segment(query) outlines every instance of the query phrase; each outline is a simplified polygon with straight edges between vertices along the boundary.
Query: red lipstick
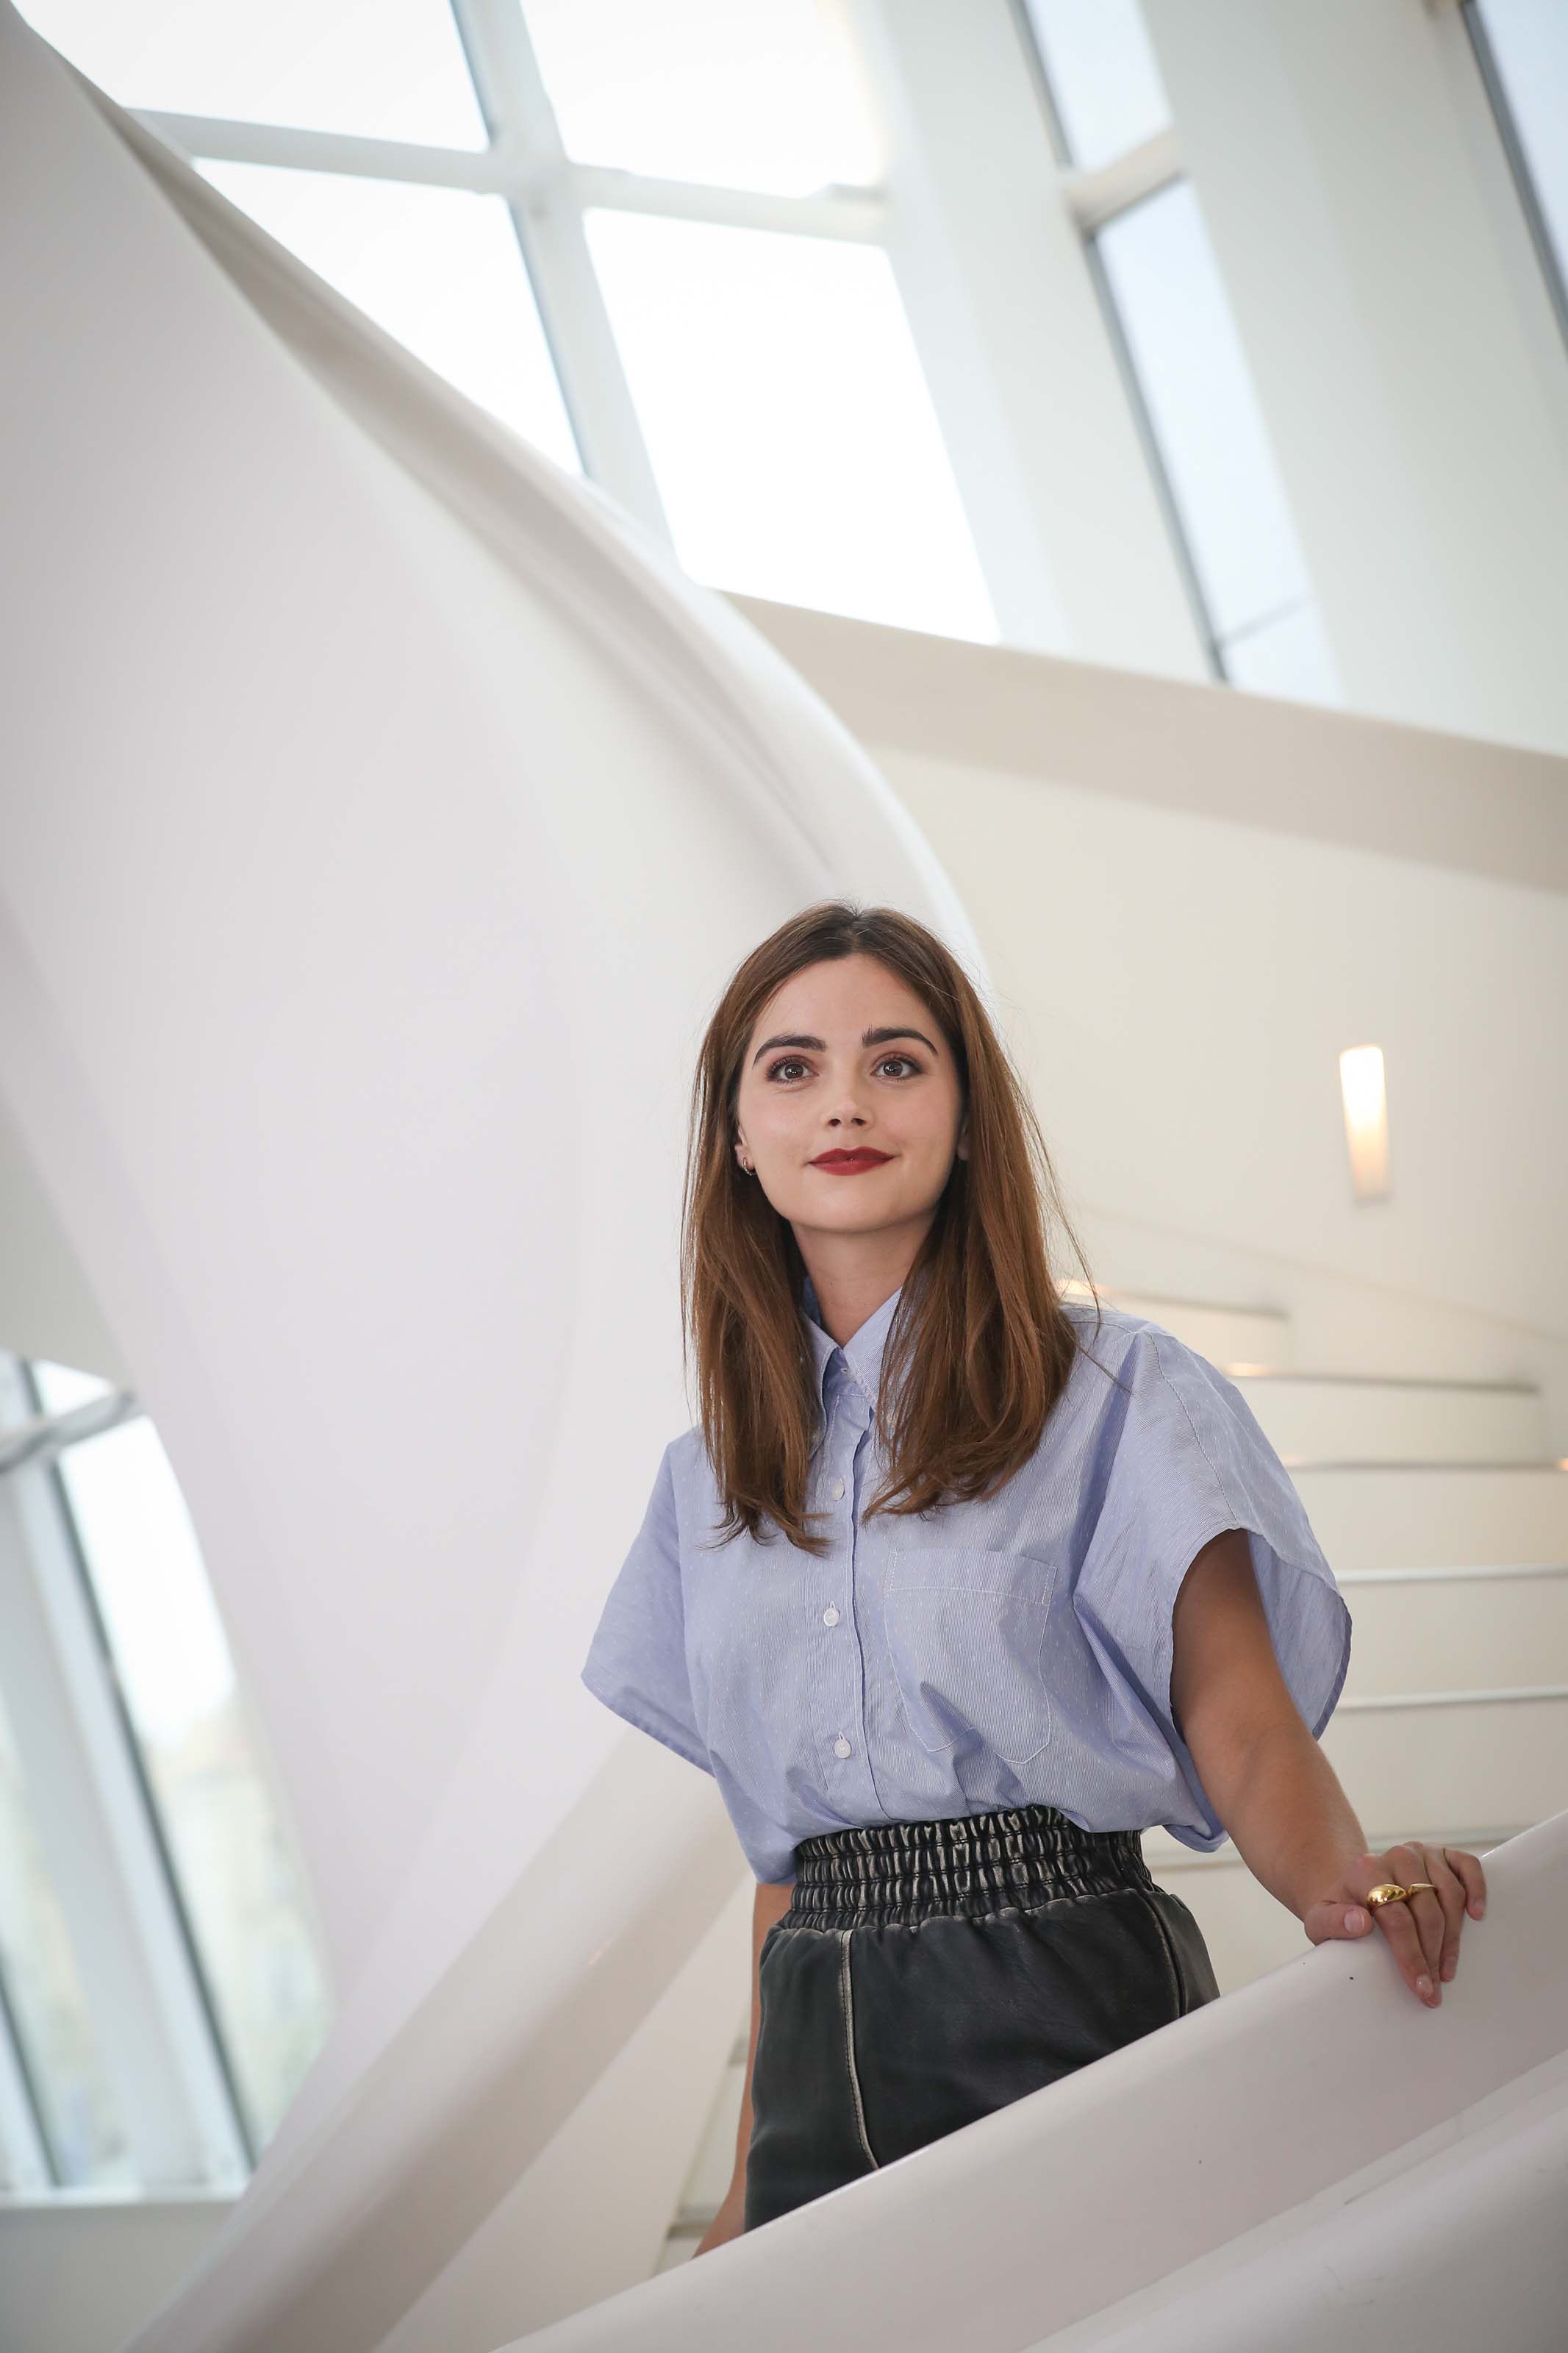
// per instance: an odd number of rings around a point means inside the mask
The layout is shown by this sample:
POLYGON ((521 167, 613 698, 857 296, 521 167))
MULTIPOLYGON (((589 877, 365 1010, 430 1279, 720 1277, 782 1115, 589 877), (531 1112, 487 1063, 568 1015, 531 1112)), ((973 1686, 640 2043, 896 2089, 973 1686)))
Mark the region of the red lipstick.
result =
POLYGON ((852 1150, 835 1149, 820 1154, 809 1164, 830 1173, 852 1174, 863 1172, 882 1165, 891 1156, 869 1147, 861 1147, 852 1150))

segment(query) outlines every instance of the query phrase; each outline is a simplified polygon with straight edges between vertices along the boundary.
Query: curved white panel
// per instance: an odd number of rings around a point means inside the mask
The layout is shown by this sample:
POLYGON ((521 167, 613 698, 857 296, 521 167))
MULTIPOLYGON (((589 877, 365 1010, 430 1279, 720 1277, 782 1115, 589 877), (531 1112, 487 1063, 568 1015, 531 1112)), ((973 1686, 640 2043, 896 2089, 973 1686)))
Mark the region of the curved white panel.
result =
MULTIPOLYGON (((317 2129, 558 1831, 618 1745, 647 1752, 577 1682, 589 1635, 670 1432, 684 1426, 675 1265, 686 1089, 701 1026, 731 965, 788 913, 833 892, 899 904, 939 925, 983 981, 974 939, 923 840, 855 744, 757 634, 595 491, 533 453, 403 353, 79 79, 0 5, 0 255, 5 545, 17 607, 0 652, 9 746, 0 902, 0 1096, 174 1460, 310 1866, 343 2009, 339 2029, 263 2164, 261 2182, 317 2129)), ((688 1769, 666 1788, 671 1885, 694 1847, 708 1858, 687 1891, 689 1950, 742 1869, 710 1782, 688 1769)), ((594 1951, 584 1913, 557 1917, 563 1966, 594 1951)), ((599 2059, 658 1994, 651 1976, 599 2059)), ((249 2230, 255 2184, 224 2246, 249 2230)))

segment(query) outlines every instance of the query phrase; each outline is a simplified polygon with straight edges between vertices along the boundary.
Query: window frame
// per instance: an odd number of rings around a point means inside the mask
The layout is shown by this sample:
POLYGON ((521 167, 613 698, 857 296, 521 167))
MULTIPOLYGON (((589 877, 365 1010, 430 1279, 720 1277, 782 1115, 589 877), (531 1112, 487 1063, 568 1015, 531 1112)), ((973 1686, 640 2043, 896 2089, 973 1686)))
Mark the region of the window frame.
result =
MULTIPOLYGON (((6 1580, 0 1683, 19 1755, 26 1795, 106 2070, 117 2094, 140 2191, 238 2191, 258 2160, 189 1912, 129 1714, 58 1464, 62 1450, 143 1413, 135 1397, 121 1390, 56 1414, 45 1411, 27 1360, 0 1351, 0 1577, 6 1580)), ((83 2194, 63 2182, 31 2079, 32 2058, 9 2000, 0 2017, 0 2149, 13 2179, 8 2195, 83 2194)))

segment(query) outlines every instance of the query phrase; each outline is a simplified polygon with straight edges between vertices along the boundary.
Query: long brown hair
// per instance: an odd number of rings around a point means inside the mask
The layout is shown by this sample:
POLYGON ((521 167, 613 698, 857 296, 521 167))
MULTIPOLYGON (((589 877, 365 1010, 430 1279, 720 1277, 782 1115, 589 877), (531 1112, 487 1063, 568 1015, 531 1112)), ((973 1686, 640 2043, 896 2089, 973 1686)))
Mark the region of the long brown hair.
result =
POLYGON ((806 1528, 805 1504, 820 1412, 816 1364, 798 1295, 805 1267, 792 1228, 731 1151, 743 1054, 763 1008, 778 987, 805 965, 861 953, 878 959, 922 999, 953 1054, 968 1124, 969 1157, 958 1157, 907 1278, 884 1346, 876 1421, 889 1475, 868 1508, 902 1516, 993 1493, 1032 1455, 1079 1347, 1047 1265, 1047 1216, 1055 1214, 1089 1277, 1026 1090, 961 963, 929 928, 898 910, 828 900, 786 921, 740 964, 725 987, 701 1042, 690 1103, 679 1282, 688 1366, 694 1347, 703 1439, 726 1509, 720 1542, 772 1521, 793 1545, 819 1554, 832 1539, 806 1528))

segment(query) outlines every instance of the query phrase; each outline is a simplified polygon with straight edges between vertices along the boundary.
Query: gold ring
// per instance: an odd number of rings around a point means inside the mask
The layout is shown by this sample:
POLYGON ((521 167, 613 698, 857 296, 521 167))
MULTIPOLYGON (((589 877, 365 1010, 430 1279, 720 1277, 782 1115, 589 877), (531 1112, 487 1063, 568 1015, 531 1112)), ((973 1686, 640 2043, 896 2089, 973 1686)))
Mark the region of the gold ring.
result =
POLYGON ((1396 1883, 1384 1883, 1371 1889, 1363 1900, 1367 1906, 1374 1910, 1388 1903, 1407 1901, 1412 1890, 1396 1883))

